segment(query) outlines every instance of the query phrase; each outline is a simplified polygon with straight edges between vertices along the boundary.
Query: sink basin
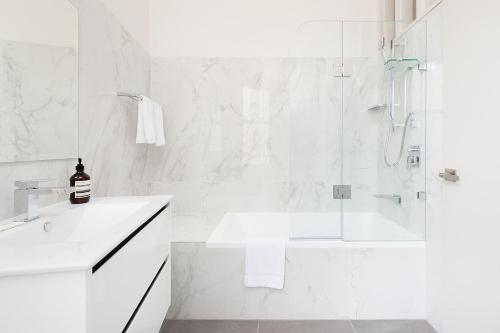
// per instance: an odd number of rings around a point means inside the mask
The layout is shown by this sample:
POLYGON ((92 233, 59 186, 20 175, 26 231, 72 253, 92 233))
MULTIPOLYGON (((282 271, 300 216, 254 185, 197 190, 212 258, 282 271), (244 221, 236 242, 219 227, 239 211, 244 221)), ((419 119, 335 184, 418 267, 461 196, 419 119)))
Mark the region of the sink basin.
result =
POLYGON ((88 269, 98 261, 111 249, 122 241, 129 234, 165 205, 170 200, 170 196, 150 196, 142 197, 93 198, 90 203, 82 205, 72 205, 68 202, 64 202, 47 207, 40 210, 40 218, 31 222, 13 224, 12 220, 2 221, 0 225, 16 225, 16 227, 0 232, 0 276, 16 274, 27 274, 56 271, 67 271, 83 269, 88 269))
POLYGON ((69 205, 59 205, 51 207, 43 212, 41 218, 32 222, 24 223, 15 228, 0 233, 0 245, 23 245, 52 244, 68 242, 86 242, 95 240, 103 236, 108 231, 139 210, 147 205, 147 202, 127 203, 92 203, 83 206, 65 207, 69 205))
POLYGON ((40 209, 40 218, 32 222, 22 223, 7 220, 0 223, 0 332, 27 332, 54 333, 61 332, 84 333, 113 332, 158 332, 170 305, 170 234, 171 195, 134 197, 93 198, 91 202, 83 205, 71 205, 68 201, 40 209))

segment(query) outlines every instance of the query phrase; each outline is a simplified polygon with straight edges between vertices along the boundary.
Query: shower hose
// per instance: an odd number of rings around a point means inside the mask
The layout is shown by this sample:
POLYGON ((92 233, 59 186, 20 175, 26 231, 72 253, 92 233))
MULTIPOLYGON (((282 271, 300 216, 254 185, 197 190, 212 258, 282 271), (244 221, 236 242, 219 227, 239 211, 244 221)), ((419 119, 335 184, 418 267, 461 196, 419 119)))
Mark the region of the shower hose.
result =
MULTIPOLYGON (((391 162, 388 157, 388 150, 391 134, 394 130, 394 126, 392 126, 393 130, 391 131, 391 128, 388 128, 384 149, 384 160, 385 164, 389 167, 394 167, 398 166, 401 160, 403 153, 404 145, 406 137, 406 134, 408 127, 410 121, 413 116, 413 112, 410 112, 407 116, 405 120, 403 131, 400 144, 400 148, 399 151, 398 156, 395 161, 391 162)), ((392 119, 391 121, 391 126, 392 124, 392 119)))

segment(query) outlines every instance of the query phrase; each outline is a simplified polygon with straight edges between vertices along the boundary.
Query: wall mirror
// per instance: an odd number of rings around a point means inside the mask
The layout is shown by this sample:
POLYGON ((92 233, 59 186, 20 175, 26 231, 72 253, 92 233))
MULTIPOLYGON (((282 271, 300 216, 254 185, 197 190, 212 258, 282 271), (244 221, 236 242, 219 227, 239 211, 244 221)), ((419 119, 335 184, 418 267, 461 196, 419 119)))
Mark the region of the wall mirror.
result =
POLYGON ((28 161, 73 158, 78 155, 78 10, 69 0, 2 0, 0 7, 0 162, 28 161))

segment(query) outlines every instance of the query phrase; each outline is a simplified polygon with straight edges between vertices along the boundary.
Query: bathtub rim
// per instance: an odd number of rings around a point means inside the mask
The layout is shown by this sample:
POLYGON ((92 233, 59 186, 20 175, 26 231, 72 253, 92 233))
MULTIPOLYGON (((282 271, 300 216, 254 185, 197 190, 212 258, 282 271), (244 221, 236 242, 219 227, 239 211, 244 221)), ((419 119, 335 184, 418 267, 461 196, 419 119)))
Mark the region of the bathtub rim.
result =
MULTIPOLYGON (((426 240, 383 240, 355 241, 339 239, 295 239, 286 241, 286 248, 315 249, 346 248, 426 248, 426 240)), ((246 242, 241 240, 233 241, 212 241, 208 240, 205 242, 206 248, 217 249, 246 249, 246 242)))
MULTIPOLYGON (((405 230, 406 234, 402 234, 393 238, 385 238, 385 236, 370 235, 356 236, 344 234, 343 236, 321 237, 313 236, 295 237, 291 236, 289 226, 285 224, 286 230, 285 234, 264 235, 258 238, 284 240, 287 248, 316 248, 314 249, 329 248, 426 248, 426 240, 415 236, 409 231, 405 230), (407 234, 412 238, 406 238, 407 234)), ((256 215, 282 215, 286 217, 296 215, 296 212, 227 212, 212 230, 205 242, 207 248, 245 248, 250 236, 244 230, 240 230, 236 233, 227 234, 227 231, 234 222, 234 218, 256 215)), ((381 221, 387 225, 387 218, 375 212, 356 212, 354 213, 347 213, 362 216, 367 216, 382 217, 381 221)), ((339 213, 321 212, 317 213, 313 214, 342 215, 339 213)), ((404 229, 400 225, 392 221, 388 221, 397 228, 404 229)), ((246 220, 241 225, 251 225, 246 220)), ((298 214, 305 215, 311 214, 308 212, 298 214)), ((341 224, 340 229, 341 235, 343 228, 341 224)))

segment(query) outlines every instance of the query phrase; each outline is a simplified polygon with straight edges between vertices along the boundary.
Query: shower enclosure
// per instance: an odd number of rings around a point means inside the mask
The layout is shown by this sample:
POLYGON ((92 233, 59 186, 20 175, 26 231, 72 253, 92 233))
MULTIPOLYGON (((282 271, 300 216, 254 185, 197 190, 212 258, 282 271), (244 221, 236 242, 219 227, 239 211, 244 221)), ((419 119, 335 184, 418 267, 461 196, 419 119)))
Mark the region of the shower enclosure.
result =
MULTIPOLYGON (((391 34, 394 23, 376 22, 319 22, 306 23, 299 27, 289 55, 281 58, 222 59, 203 61, 194 60, 169 67, 181 70, 165 72, 170 88, 187 86, 192 103, 209 103, 194 117, 181 113, 190 123, 202 120, 210 125, 201 149, 190 155, 205 162, 206 175, 194 169, 194 179, 209 178, 201 186, 184 183, 177 200, 186 207, 197 205, 197 196, 201 198, 202 222, 189 232, 196 232, 210 222, 213 227, 205 243, 177 243, 174 248, 173 271, 179 273, 174 282, 174 318, 229 319, 404 319, 425 317, 425 186, 426 33, 424 24, 416 24, 395 40, 391 34), (286 245, 285 287, 279 291, 262 288, 245 288, 243 284, 245 249, 252 241, 266 239, 286 245)), ((195 131, 186 130, 186 125, 181 131, 190 135, 179 150, 183 153, 191 147, 195 131)), ((189 163, 179 163, 177 158, 174 166, 180 165, 192 173, 189 163)), ((176 110, 186 99, 165 108, 176 110)), ((185 218, 179 225, 186 229, 191 225, 185 218)), ((198 109, 190 106, 186 112, 198 109)))
POLYGON ((286 57, 260 58, 165 60, 152 66, 164 73, 152 72, 153 90, 165 90, 165 111, 172 112, 170 121, 176 124, 179 144, 171 149, 171 170, 177 181, 167 184, 176 196, 177 224, 173 253, 174 291, 171 318, 184 319, 372 319, 408 319, 425 317, 425 245, 423 241, 425 232, 425 25, 415 25, 391 44, 394 23, 372 22, 321 22, 305 23, 297 29, 293 47, 286 57), (282 291, 243 287, 245 249, 252 241, 269 239, 286 245, 285 285, 282 291), (209 229, 209 236, 200 242, 197 232, 209 229), (187 237, 178 237, 186 229, 187 237))
POLYGON ((289 122, 290 130, 288 215, 291 239, 341 239, 347 241, 400 241, 423 240, 425 236, 425 199, 426 55, 426 27, 424 22, 413 25, 394 39, 394 22, 313 21, 298 27, 291 56, 298 61, 290 79, 289 92, 289 122))

